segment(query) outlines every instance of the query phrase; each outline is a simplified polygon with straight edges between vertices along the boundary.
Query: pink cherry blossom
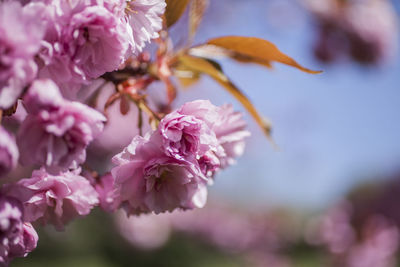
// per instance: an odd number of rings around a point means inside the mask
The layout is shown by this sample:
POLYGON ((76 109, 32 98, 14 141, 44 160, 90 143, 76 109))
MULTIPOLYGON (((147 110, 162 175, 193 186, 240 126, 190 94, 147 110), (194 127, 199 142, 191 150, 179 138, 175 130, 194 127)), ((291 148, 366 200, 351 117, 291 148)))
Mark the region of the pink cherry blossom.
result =
POLYGON ((39 238, 37 233, 33 227, 30 223, 24 223, 22 226, 22 231, 19 238, 19 242, 16 244, 11 245, 10 248, 8 256, 8 261, 18 257, 25 257, 36 248, 37 244, 39 238))
POLYGON ((0 198, 0 264, 7 264, 9 257, 10 251, 10 247, 17 245, 20 241, 23 230, 23 225, 22 221, 23 217, 23 207, 21 203, 18 199, 3 195, 0 198))
POLYGON ((164 0, 127 0, 128 13, 128 17, 126 18, 128 22, 128 31, 131 31, 130 49, 133 54, 138 54, 136 53, 141 52, 145 44, 151 40, 159 37, 158 31, 162 30, 162 19, 161 17, 165 10, 166 4, 164 0))
POLYGON ((218 108, 218 118, 214 124, 213 123, 212 129, 215 133, 219 143, 222 147, 226 156, 220 157, 221 167, 224 168, 234 163, 235 163, 235 159, 243 154, 245 146, 245 138, 250 136, 250 132, 246 128, 246 123, 242 117, 242 113, 234 111, 232 105, 224 105, 218 108))
POLYGON ((194 101, 188 102, 181 106, 178 110, 180 114, 193 116, 200 120, 204 121, 210 128, 212 128, 219 118, 219 113, 218 115, 219 110, 217 106, 213 105, 209 100, 196 100, 194 101))
MULTIPOLYGON (((221 167, 221 162, 219 157, 212 151, 207 151, 205 154, 198 159, 198 163, 202 173, 208 177, 212 177, 221 167)), ((212 182, 211 179, 210 182, 212 182)), ((226 154, 221 154, 224 155, 226 154)))
POLYGON ((213 176, 216 171, 221 168, 225 168, 235 162, 235 158, 243 154, 245 145, 245 138, 249 136, 250 132, 246 130, 246 123, 242 118, 242 114, 234 111, 231 105, 224 105, 220 107, 215 106, 207 100, 198 100, 186 103, 176 112, 188 116, 192 116, 199 120, 203 121, 208 127, 211 134, 202 136, 206 137, 210 145, 208 150, 204 153, 200 153, 199 163, 202 170, 207 176, 213 176), (210 138, 211 136, 215 136, 215 141, 210 138))
POLYGON ((91 2, 101 6, 103 6, 111 12, 116 16, 120 18, 122 18, 126 15, 126 11, 127 1, 125 0, 91 0, 91 2))
POLYGON ((219 112, 219 108, 207 100, 195 100, 197 101, 188 102, 178 109, 177 112, 185 116, 193 117, 202 122, 206 127, 206 135, 203 134, 201 138, 202 139, 203 147, 202 151, 196 155, 198 162, 199 166, 203 173, 209 177, 213 176, 215 172, 221 167, 220 158, 226 156, 222 146, 220 145, 215 133, 212 129, 213 129, 215 123, 217 123, 220 118, 219 112), (208 147, 204 145, 207 143, 208 147))
POLYGON ((121 19, 116 16, 111 10, 114 5, 105 0, 102 4, 97 3, 98 1, 76 0, 72 1, 56 0, 48 2, 47 11, 43 19, 47 22, 47 29, 41 53, 41 64, 40 77, 50 78, 57 82, 63 89, 67 96, 70 92, 65 92, 69 89, 76 88, 80 85, 100 76, 105 73, 118 69, 119 65, 125 60, 125 55, 128 48, 128 39, 126 29, 121 19))
POLYGON ((114 157, 113 161, 117 166, 112 169, 112 175, 116 178, 115 182, 118 187, 123 208, 130 214, 153 212, 158 213, 166 211, 172 211, 177 208, 186 209, 191 209, 204 206, 207 194, 206 183, 206 178, 204 177, 196 164, 185 161, 182 161, 166 156, 160 148, 160 144, 149 141, 149 139, 138 136, 133 139, 132 143, 119 154, 114 157))
POLYGON ((69 168, 75 168, 86 159, 86 148, 93 139, 102 131, 105 118, 102 114, 81 103, 63 100, 56 85, 50 80, 37 80, 32 85, 24 98, 24 102, 28 113, 28 115, 22 124, 17 135, 17 141, 21 154, 21 162, 24 164, 40 164, 45 166, 50 171, 54 173, 60 170, 65 170, 69 168))
POLYGON ((44 28, 40 20, 37 20, 34 10, 27 8, 23 8, 18 1, 1 1, 0 4, 0 109, 9 108, 14 104, 26 85, 34 79, 37 73, 37 66, 34 61, 34 57, 39 50, 40 46, 40 42, 44 33, 44 28))
POLYGON ((48 173, 43 168, 33 172, 32 177, 19 180, 16 184, 9 184, 4 189, 7 195, 18 197, 23 204, 25 213, 24 220, 28 222, 40 221, 43 225, 49 223, 54 225, 58 230, 62 230, 65 224, 77 217, 81 217, 89 214, 92 208, 99 203, 97 191, 91 185, 87 179, 79 175, 79 169, 72 172, 64 172, 57 175, 52 175, 48 173))
POLYGON ((97 192, 99 196, 99 204, 102 209, 107 212, 113 212, 118 208, 119 204, 117 197, 118 197, 118 193, 115 187, 114 186, 115 182, 115 178, 110 174, 112 173, 108 173, 98 178, 94 183, 94 187, 97 192))
POLYGON ((250 134, 244 130, 245 125, 239 113, 234 112, 231 106, 216 107, 206 100, 200 100, 187 103, 177 110, 164 117, 160 122, 156 131, 150 133, 144 138, 138 136, 134 138, 130 145, 112 159, 117 166, 111 170, 119 191, 122 206, 131 214, 153 211, 157 213, 165 211, 171 211, 177 208, 188 209, 204 206, 207 194, 206 185, 213 182, 206 177, 212 177, 217 170, 233 163, 235 157, 243 153, 244 138, 250 134))
POLYGON ((0 176, 3 176, 9 172, 16 167, 19 155, 19 153, 14 137, 9 134, 3 127, 0 127, 0 176))
POLYGON ((206 122, 193 116, 189 115, 180 114, 179 110, 166 115, 161 121, 157 131, 153 138, 160 138, 166 154, 179 159, 194 159, 203 155, 210 150, 215 150, 218 145, 218 142, 214 132, 211 131, 206 122))

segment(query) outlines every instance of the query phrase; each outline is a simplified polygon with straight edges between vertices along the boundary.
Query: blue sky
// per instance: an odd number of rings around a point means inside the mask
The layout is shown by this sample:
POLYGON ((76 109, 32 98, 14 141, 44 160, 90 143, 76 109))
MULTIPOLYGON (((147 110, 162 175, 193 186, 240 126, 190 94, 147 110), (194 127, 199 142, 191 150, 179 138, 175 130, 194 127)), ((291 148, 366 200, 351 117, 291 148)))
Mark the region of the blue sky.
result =
MULTIPOLYGON (((272 120, 274 127, 274 138, 280 147, 280 151, 274 151, 250 117, 246 115, 252 135, 249 140, 245 155, 239 159, 238 164, 221 173, 211 191, 211 197, 225 197, 249 205, 266 206, 286 204, 303 207, 322 207, 337 199, 360 181, 384 174, 389 174, 400 168, 400 96, 399 88, 400 76, 400 59, 398 55, 385 65, 374 68, 365 68, 344 61, 332 66, 321 65, 313 59, 311 49, 313 35, 311 19, 292 1, 277 0, 273 1, 253 0, 244 1, 234 0, 211 1, 210 11, 196 38, 200 43, 208 38, 224 35, 233 35, 256 36, 272 41, 283 51, 307 67, 315 69, 323 69, 324 73, 320 75, 310 75, 282 65, 275 64, 275 69, 271 71, 255 65, 243 65, 227 60, 222 61, 225 71, 239 87, 245 91, 259 111, 272 120)), ((200 98, 207 98, 216 104, 232 102, 238 110, 244 110, 232 97, 210 80, 206 78, 190 91, 181 93, 179 102, 200 98)))

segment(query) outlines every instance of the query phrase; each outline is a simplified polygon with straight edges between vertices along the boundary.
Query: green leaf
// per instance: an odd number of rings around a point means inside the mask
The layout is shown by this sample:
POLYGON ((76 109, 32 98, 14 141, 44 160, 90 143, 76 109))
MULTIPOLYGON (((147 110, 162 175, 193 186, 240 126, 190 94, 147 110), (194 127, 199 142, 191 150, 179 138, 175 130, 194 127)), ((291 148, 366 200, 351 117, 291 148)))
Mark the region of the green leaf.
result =
POLYGON ((267 67, 271 67, 271 62, 277 62, 297 68, 305 72, 313 74, 321 73, 321 71, 317 71, 311 70, 302 66, 293 59, 280 51, 274 44, 266 40, 254 37, 229 36, 210 39, 206 45, 195 47, 194 53, 189 51, 189 53, 198 55, 201 53, 206 53, 214 46, 226 50, 224 54, 238 61, 248 63, 256 63, 267 67), (201 51, 203 46, 205 51, 201 51))
POLYGON ((165 14, 166 24, 168 28, 170 27, 177 22, 184 12, 186 8, 190 1, 191 0, 166 0, 166 5, 167 3, 165 14))
POLYGON ((245 94, 240 91, 229 79, 223 72, 221 66, 217 62, 207 59, 199 57, 195 57, 190 55, 183 54, 179 56, 179 62, 187 68, 195 72, 205 74, 209 76, 219 83, 222 86, 240 102, 252 116, 265 133, 268 139, 272 141, 271 134, 271 124, 260 115, 254 106, 250 101, 245 94))

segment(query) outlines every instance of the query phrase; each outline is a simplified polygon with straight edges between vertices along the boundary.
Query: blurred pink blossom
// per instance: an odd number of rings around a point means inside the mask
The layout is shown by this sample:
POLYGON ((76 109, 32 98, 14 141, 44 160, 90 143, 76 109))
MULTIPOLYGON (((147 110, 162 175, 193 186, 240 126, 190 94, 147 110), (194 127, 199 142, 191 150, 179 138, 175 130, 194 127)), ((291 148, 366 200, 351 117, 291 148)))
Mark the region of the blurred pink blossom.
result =
POLYGON ((218 108, 218 118, 212 128, 215 133, 219 143, 223 147, 225 154, 225 156, 220 157, 221 167, 225 168, 235 163, 235 159, 243 154, 245 146, 245 138, 250 136, 250 132, 246 128, 246 123, 243 119, 243 114, 239 112, 234 112, 232 105, 224 105, 218 108))
POLYGON ((316 17, 319 29, 319 35, 315 47, 315 54, 319 60, 328 62, 332 61, 342 56, 346 56, 357 62, 364 64, 374 64, 386 61, 392 57, 396 52, 397 48, 398 26, 398 21, 397 16, 391 3, 387 0, 365 0, 361 1, 353 0, 349 1, 333 0, 319 1, 321 0, 302 0, 316 17))
POLYGON ((56 85, 50 80, 37 80, 32 85, 27 93, 24 97, 24 101, 28 115, 21 125, 17 135, 17 142, 21 155, 21 162, 24 164, 40 164, 46 166, 47 169, 53 173, 70 168, 76 168, 81 163, 85 161, 86 155, 86 148, 93 139, 102 131, 105 118, 102 114, 81 103, 68 101, 64 100, 60 94, 56 85))
POLYGON ((18 243, 11 246, 10 245, 10 250, 8 256, 8 261, 14 258, 21 257, 25 257, 36 248, 37 244, 39 238, 37 233, 33 227, 30 223, 24 223, 22 227, 23 228, 18 243))
POLYGON ((118 207, 120 203, 119 203, 117 198, 118 196, 117 192, 114 185, 115 183, 115 178, 110 174, 112 173, 108 173, 95 180, 94 183, 94 187, 97 192, 99 196, 99 204, 102 209, 107 212, 114 212, 118 207))
POLYGON ((132 245, 141 249, 148 250, 155 249, 163 246, 169 239, 172 230, 171 225, 170 218, 171 214, 160 214, 156 215, 152 214, 143 214, 139 216, 135 216, 127 217, 127 215, 120 212, 116 214, 115 219, 116 226, 122 237, 129 241, 132 245))
POLYGON ((57 175, 51 175, 43 169, 33 171, 32 177, 19 180, 16 184, 9 184, 4 189, 7 195, 13 196, 21 200, 24 206, 24 220, 28 222, 40 221, 43 224, 51 223, 59 230, 63 230, 65 224, 77 217, 81 217, 89 214, 92 208, 99 203, 98 194, 87 179, 79 175, 79 169, 73 172, 64 172, 57 175))
POLYGON ((396 253, 399 247, 399 229, 387 219, 384 217, 375 215, 370 217, 365 226, 364 229, 362 242, 351 248, 348 255, 347 262, 349 267, 393 267, 397 266, 396 261, 396 253))
POLYGON ((44 33, 44 28, 41 21, 37 19, 35 11, 30 8, 22 7, 18 1, 1 1, 0 4, 0 109, 8 108, 12 106, 20 95, 25 87, 34 79, 37 73, 37 67, 34 58, 40 47, 40 43, 44 33))
POLYGON ((226 251, 235 253, 239 252, 258 251, 263 251, 267 250, 271 252, 277 249, 284 240, 279 238, 278 233, 278 227, 273 221, 261 216, 257 217, 247 213, 234 211, 222 206, 214 206, 216 205, 202 209, 185 212, 176 212, 171 215, 171 221, 174 228, 177 231, 196 236, 203 240, 207 241, 221 249, 226 251))
POLYGON ((317 245, 323 245, 327 246, 330 252, 336 254, 347 253, 351 246, 353 246, 356 241, 356 233, 351 223, 351 218, 352 214, 351 211, 352 205, 347 202, 343 202, 327 211, 327 213, 320 217, 315 218, 309 226, 306 232, 306 239, 310 244, 317 245))
POLYGON ((21 236, 23 232, 23 207, 21 203, 18 199, 7 196, 2 195, 0 198, 0 265, 8 263, 9 259, 10 250, 21 241, 21 236))
POLYGON ((13 169, 16 167, 18 161, 19 153, 17 146, 15 142, 15 138, 8 133, 3 127, 0 127, 0 176, 3 176, 8 173, 13 169))

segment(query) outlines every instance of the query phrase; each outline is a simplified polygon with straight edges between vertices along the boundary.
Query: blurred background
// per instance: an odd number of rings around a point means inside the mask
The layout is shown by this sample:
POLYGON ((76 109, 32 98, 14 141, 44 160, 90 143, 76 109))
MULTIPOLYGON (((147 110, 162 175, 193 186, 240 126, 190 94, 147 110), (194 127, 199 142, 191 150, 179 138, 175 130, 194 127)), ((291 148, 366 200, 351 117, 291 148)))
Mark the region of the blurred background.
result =
MULTIPOLYGON (((383 267, 400 266, 400 209, 397 204, 400 200, 400 56, 398 52, 400 3, 395 0, 212 0, 196 38, 196 43, 203 43, 209 38, 225 35, 256 36, 270 41, 307 68, 324 70, 322 74, 310 75, 276 63, 271 71, 255 65, 242 65, 229 60, 221 61, 225 72, 248 96, 258 110, 273 122, 273 137, 280 149, 274 149, 249 115, 244 115, 252 135, 248 140, 245 154, 239 159, 237 164, 218 174, 215 184, 209 192, 209 201, 205 209, 189 212, 126 218, 124 214, 108 215, 96 210, 90 217, 71 223, 63 233, 55 232, 51 227, 42 229, 38 249, 31 253, 28 259, 17 259, 10 266, 140 266, 316 266, 383 267)), ((189 90, 181 91, 175 106, 194 99, 210 99, 214 104, 233 103, 235 109, 245 111, 238 102, 210 79, 204 78, 189 90)), ((172 34, 181 32, 186 25, 182 23, 174 26, 172 34)))

